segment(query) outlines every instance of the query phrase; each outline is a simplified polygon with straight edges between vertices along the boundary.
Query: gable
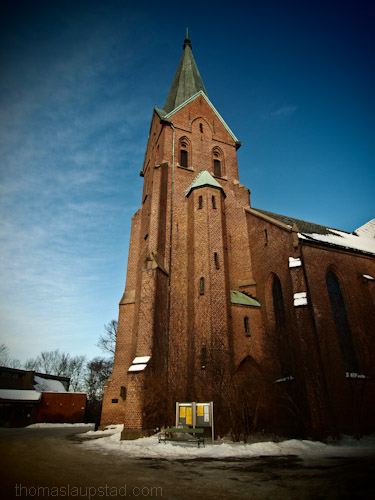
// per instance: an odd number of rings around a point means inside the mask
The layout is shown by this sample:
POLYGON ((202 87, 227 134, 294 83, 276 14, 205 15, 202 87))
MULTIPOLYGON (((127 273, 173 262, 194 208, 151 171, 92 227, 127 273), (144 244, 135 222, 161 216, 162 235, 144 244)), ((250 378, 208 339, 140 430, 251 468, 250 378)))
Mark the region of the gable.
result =
POLYGON ((239 148, 241 144, 235 135, 231 130, 219 113, 213 105, 207 96, 203 91, 199 91, 177 107, 171 111, 172 112, 167 113, 163 110, 156 108, 155 109, 159 116, 165 120, 171 120, 173 116, 198 98, 202 97, 208 105, 224 128, 228 133, 239 148))

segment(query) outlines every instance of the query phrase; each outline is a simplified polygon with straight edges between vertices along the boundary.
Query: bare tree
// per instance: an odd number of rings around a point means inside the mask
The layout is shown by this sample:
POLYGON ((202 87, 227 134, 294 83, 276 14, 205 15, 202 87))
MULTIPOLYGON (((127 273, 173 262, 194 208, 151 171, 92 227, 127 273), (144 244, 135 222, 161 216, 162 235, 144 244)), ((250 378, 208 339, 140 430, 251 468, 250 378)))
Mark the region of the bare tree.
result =
POLYGON ((28 359, 23 367, 28 370, 40 371, 47 374, 68 377, 70 378, 70 388, 75 392, 84 389, 84 382, 83 377, 85 365, 85 356, 83 355, 72 356, 68 353, 62 353, 57 349, 50 351, 45 351, 41 353, 35 358, 28 359))
POLYGON ((109 359, 97 357, 89 361, 86 365, 85 381, 86 391, 89 399, 95 399, 100 400, 102 399, 104 383, 110 375, 112 371, 113 365, 113 361, 109 359))
POLYGON ((21 362, 17 359, 11 357, 10 355, 9 348, 4 344, 0 344, 0 366, 4 366, 12 368, 20 368, 21 366, 21 362))
POLYGON ((115 350, 117 333, 118 323, 116 320, 112 320, 106 325, 104 325, 105 333, 100 336, 97 345, 103 352, 114 356, 115 350))

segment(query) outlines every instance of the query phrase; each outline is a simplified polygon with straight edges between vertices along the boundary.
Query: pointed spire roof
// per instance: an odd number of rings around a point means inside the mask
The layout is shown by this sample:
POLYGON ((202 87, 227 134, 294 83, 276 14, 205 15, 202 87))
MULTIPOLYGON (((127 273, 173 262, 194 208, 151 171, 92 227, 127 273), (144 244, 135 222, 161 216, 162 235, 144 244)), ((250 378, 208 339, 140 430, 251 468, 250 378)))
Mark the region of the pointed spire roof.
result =
POLYGON ((187 33, 184 42, 183 49, 183 53, 169 92, 163 109, 165 113, 169 113, 199 91, 203 91, 207 96, 207 93, 202 80, 197 66, 192 53, 192 45, 187 33))

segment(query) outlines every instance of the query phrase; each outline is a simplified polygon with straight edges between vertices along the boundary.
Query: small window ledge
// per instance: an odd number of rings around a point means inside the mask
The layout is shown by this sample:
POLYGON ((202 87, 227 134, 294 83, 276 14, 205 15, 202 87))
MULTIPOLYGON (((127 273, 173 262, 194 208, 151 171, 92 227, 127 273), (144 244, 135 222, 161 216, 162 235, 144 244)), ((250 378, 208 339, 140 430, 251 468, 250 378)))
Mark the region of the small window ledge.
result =
POLYGON ((346 378, 355 379, 368 379, 369 377, 363 374, 354 373, 348 372, 346 372, 346 378))
POLYGON ((288 376, 275 380, 274 384, 275 383, 282 383, 294 380, 294 377, 292 376, 288 376))

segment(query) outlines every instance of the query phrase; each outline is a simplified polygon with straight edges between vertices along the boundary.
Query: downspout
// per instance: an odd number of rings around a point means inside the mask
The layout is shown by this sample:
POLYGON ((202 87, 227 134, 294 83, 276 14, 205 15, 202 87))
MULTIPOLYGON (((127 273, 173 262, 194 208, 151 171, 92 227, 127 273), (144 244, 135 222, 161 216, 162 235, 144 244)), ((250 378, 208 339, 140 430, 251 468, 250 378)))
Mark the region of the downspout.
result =
POLYGON ((169 251, 169 263, 168 284, 167 307, 167 318, 166 341, 166 382, 168 386, 168 376, 169 354, 169 344, 170 322, 171 300, 171 281, 172 259, 172 250, 173 228, 173 212, 174 190, 175 157, 175 130, 174 126, 172 122, 167 120, 161 120, 161 123, 168 125, 172 128, 173 135, 172 144, 172 168, 171 191, 170 223, 169 251))

